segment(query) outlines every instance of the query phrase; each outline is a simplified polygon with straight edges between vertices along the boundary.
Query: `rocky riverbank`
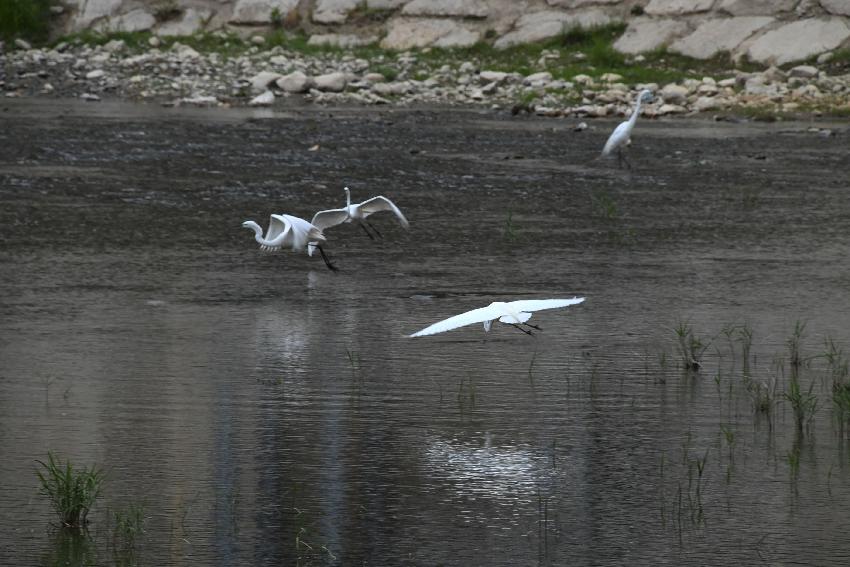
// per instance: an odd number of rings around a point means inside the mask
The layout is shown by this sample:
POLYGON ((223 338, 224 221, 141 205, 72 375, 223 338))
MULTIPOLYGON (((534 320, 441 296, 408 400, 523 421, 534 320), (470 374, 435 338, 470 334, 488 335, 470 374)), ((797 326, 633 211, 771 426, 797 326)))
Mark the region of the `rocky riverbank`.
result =
POLYGON ((289 97, 320 104, 427 104, 474 105, 549 116, 612 117, 627 113, 637 91, 647 87, 657 94, 656 101, 643 109, 646 116, 680 115, 702 112, 729 112, 767 117, 800 112, 850 115, 850 74, 828 54, 820 56, 819 65, 800 65, 783 69, 673 69, 683 61, 670 61, 666 69, 640 55, 617 62, 611 72, 595 63, 593 49, 547 47, 505 55, 501 60, 473 50, 418 50, 398 52, 377 48, 327 49, 257 35, 244 40, 222 33, 203 39, 164 39, 154 36, 132 36, 100 42, 65 41, 51 47, 33 47, 19 40, 0 49, 0 89, 6 97, 78 97, 93 101, 116 98, 176 105, 234 106, 272 106, 289 97))

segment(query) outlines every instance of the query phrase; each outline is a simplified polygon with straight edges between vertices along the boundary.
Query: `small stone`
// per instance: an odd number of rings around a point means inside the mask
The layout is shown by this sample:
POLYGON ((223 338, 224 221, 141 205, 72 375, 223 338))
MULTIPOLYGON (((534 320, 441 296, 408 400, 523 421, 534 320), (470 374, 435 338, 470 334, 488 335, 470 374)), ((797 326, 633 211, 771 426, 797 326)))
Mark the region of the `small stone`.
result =
POLYGON ((722 80, 717 83, 718 85, 719 86, 724 88, 729 87, 735 87, 737 80, 734 78, 728 78, 722 80))
POLYGON ((657 109, 657 115, 677 114, 684 113, 687 111, 685 107, 678 105, 666 103, 662 105, 657 109))
POLYGON ((151 36, 148 40, 148 45, 152 47, 156 48, 160 46, 162 42, 161 41, 157 36, 151 36))
POLYGON ((116 53, 122 51, 125 47, 125 42, 120 39, 113 39, 106 43, 103 47, 103 49, 111 53, 116 53))
POLYGON ((339 72, 335 72, 315 77, 315 86, 319 91, 336 92, 340 92, 344 90, 347 84, 347 79, 345 73, 339 72))
POLYGON ((473 73, 475 70, 475 66, 472 62, 466 61, 461 64, 459 68, 459 72, 464 73, 473 73))
POLYGON ((250 42, 255 45, 259 46, 264 45, 266 40, 263 36, 257 35, 255 35, 250 38, 250 42))
POLYGON ((32 47, 30 43, 20 38, 18 38, 14 40, 14 45, 20 49, 26 50, 30 50, 32 47))
POLYGON ((98 95, 89 93, 85 93, 81 95, 80 94, 80 98, 87 101, 100 101, 100 97, 98 95))
POLYGON ((185 104, 197 106, 214 106, 220 104, 217 98, 213 96, 194 96, 192 97, 185 97, 179 100, 179 104, 185 104))
POLYGON ((713 97, 703 96, 697 99, 693 105, 693 108, 700 112, 719 108, 720 104, 717 98, 713 97))
POLYGON ((594 83, 593 78, 588 75, 584 74, 574 75, 572 81, 578 84, 587 85, 591 85, 594 83))
POLYGON ((286 92, 293 93, 300 93, 307 92, 313 86, 313 82, 311 78, 305 74, 299 71, 294 72, 277 79, 276 83, 277 87, 286 92))
POLYGON ((799 65, 792 68, 789 73, 789 77, 810 78, 814 78, 818 76, 818 70, 816 67, 808 65, 799 65))
POLYGON ((481 92, 486 95, 492 95, 497 91, 498 87, 498 83, 494 81, 494 82, 489 83, 481 88, 481 92))
POLYGON ((262 93, 267 90, 268 86, 282 77, 282 74, 266 71, 262 71, 250 79, 251 86, 254 93, 262 93))
POLYGON ((834 52, 825 52, 827 53, 823 53, 817 57, 817 63, 819 64, 823 64, 827 63, 832 60, 834 56, 834 52))
POLYGON ((104 76, 105 72, 101 69, 97 69, 89 72, 86 75, 86 79, 91 80, 95 80, 100 78, 104 76))
POLYGON ((480 80, 485 83, 493 83, 491 82, 501 83, 505 81, 508 76, 508 74, 504 72, 496 71, 492 71, 484 70, 479 75, 480 80))
POLYGON ((552 79, 552 74, 549 72, 540 72, 532 74, 525 77, 524 83, 528 85, 543 84, 550 82, 552 79))
POLYGON ((275 96, 273 92, 269 90, 267 90, 259 95, 253 98, 249 103, 250 106, 268 106, 272 104, 275 100, 275 96))
POLYGON ((689 89, 683 86, 672 83, 664 86, 659 93, 665 103, 676 104, 684 104, 687 100, 687 96, 689 93, 689 89))
POLYGON ((604 73, 600 78, 601 81, 609 83, 615 83, 623 80, 623 76, 615 73, 604 73))
POLYGON ((588 126, 586 122, 579 122, 573 129, 573 131, 577 131, 578 132, 586 130, 588 126))
POLYGON ((381 83, 386 81, 386 77, 380 73, 371 72, 364 75, 363 79, 370 83, 381 83))

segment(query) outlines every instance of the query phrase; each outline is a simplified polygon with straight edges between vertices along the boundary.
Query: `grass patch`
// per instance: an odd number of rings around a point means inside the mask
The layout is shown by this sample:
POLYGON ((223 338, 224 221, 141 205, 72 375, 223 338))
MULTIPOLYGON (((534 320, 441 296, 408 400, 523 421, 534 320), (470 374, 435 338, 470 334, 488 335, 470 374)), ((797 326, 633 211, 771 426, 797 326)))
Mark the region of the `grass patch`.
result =
POLYGON ((20 38, 36 42, 45 42, 49 33, 50 9, 51 0, 1 0, 0 5, 0 39, 9 40, 20 38))
POLYGON ((105 476, 102 470, 94 466, 90 468, 75 469, 70 460, 63 463, 54 456, 52 452, 48 452, 47 462, 36 461, 43 469, 35 471, 41 484, 41 493, 47 496, 60 519, 63 526, 78 528, 84 527, 87 522, 87 516, 96 499, 100 494, 105 476))

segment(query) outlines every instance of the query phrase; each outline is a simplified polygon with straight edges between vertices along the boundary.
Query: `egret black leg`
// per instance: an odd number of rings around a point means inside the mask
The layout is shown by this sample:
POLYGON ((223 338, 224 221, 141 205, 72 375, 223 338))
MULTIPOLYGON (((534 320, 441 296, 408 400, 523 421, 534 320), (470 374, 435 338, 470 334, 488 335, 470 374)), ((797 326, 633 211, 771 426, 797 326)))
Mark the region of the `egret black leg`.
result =
POLYGON ((374 240, 374 237, 369 231, 366 227, 364 223, 360 222, 362 223, 358 223, 370 239, 374 240))
POLYGON ((383 237, 379 230, 375 227, 369 221, 365 221, 372 230, 376 233, 379 238, 383 239, 383 237))
POLYGON ((319 250, 322 257, 327 267, 331 270, 335 272, 338 271, 338 268, 332 264, 321 246, 317 245, 316 244, 316 248, 319 250))
POLYGON ((526 334, 534 336, 533 335, 533 333, 531 331, 524 329, 518 325, 516 324, 507 323, 511 326, 521 331, 526 334))
POLYGON ((542 331, 541 327, 540 327, 536 325, 527 323, 522 323, 525 325, 534 329, 539 330, 537 331, 542 331))
POLYGON ((626 154, 620 150, 620 155, 623 162, 629 170, 632 168, 630 163, 626 157, 626 154))

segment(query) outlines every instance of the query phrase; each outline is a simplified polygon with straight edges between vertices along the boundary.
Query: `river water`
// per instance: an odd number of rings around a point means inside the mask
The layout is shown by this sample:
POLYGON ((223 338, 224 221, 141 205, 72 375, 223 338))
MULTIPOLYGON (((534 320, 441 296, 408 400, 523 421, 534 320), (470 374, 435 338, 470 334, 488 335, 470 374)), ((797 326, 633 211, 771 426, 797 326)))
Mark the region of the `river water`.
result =
POLYGON ((850 223, 848 127, 846 123, 740 123, 703 120, 641 121, 636 128, 628 172, 596 157, 614 121, 593 121, 585 131, 574 130, 577 121, 514 117, 490 111, 291 107, 283 110, 188 110, 124 104, 5 100, 0 112, 0 564, 279 565, 846 565, 850 559, 850 443, 833 400, 833 383, 847 378, 823 356, 828 340, 850 349, 850 223), (326 250, 341 271, 329 272, 320 259, 292 253, 263 254, 241 222, 283 212, 303 217, 344 204, 345 184, 356 202, 380 193, 394 200, 412 223, 406 232, 387 214, 371 217, 384 238, 371 241, 353 224, 329 229, 326 250), (108 474, 85 536, 60 530, 35 473, 49 452, 78 466, 101 465, 108 474), (534 337, 497 323, 488 335, 477 325, 417 340, 405 336, 446 317, 499 300, 569 297, 586 296, 582 305, 534 314, 534 337), (788 399, 792 373, 818 403, 799 430, 788 399), (116 513, 143 509, 145 531, 124 547, 113 529, 116 513), (706 346, 699 372, 681 367, 676 328, 706 346), (804 324, 799 370, 789 360, 789 343, 796 323, 804 324), (758 392, 766 392, 765 412, 753 408, 758 392))

